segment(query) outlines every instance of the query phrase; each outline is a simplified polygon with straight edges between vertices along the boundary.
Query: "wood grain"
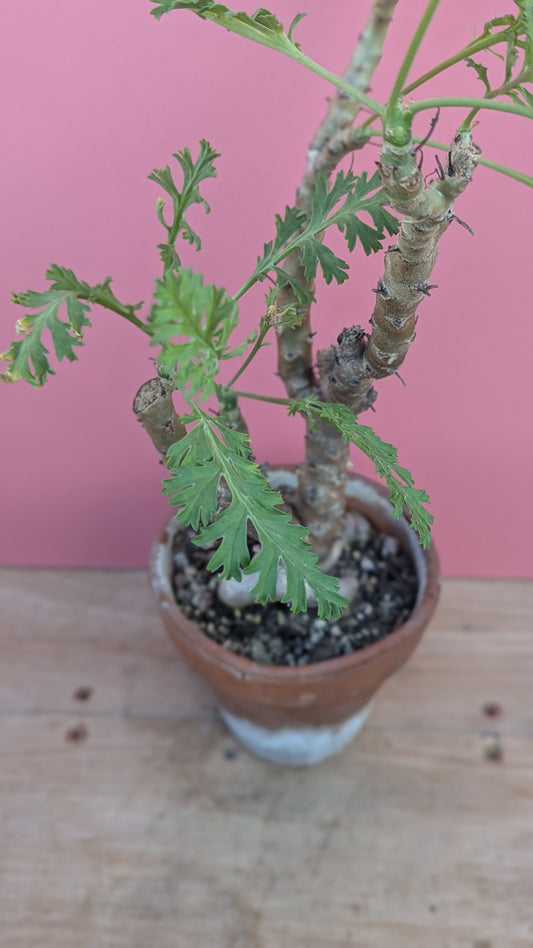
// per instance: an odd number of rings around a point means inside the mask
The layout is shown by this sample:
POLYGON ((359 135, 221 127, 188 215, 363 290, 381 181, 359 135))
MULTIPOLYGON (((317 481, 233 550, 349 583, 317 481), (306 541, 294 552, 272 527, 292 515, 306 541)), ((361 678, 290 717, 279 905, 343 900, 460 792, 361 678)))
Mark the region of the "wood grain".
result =
POLYGON ((309 770, 286 770, 255 759, 238 749, 218 720, 208 690, 180 660, 166 640, 143 573, 5 569, 0 571, 1 663, 0 682, 0 944, 6 948, 422 948, 533 948, 533 582, 446 581, 437 617, 412 661, 381 690, 368 724, 356 742, 339 757, 309 770), (92 689, 85 701, 75 697, 80 687, 92 689), (502 751, 498 760, 486 755, 495 745, 502 751), (488 717, 487 702, 501 712, 488 717))

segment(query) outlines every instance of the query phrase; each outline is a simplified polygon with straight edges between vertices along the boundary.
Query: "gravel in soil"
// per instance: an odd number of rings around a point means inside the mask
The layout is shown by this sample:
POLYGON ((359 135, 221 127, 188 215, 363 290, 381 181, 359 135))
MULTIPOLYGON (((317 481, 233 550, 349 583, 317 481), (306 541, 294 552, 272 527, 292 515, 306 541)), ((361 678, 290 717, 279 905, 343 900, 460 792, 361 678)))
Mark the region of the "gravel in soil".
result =
POLYGON ((193 531, 177 531, 174 542, 173 557, 174 568, 173 585, 176 600, 183 612, 217 643, 256 662, 274 665, 300 666, 350 654, 388 635, 408 618, 414 606, 417 590, 417 580, 412 560, 395 538, 380 533, 363 517, 356 515, 356 530, 352 526, 350 539, 334 571, 337 576, 356 574, 357 591, 348 608, 340 619, 327 621, 319 618, 316 609, 311 608, 305 613, 292 615, 288 605, 278 602, 265 606, 254 604, 240 608, 229 608, 217 595, 218 578, 207 570, 207 563, 214 550, 197 547, 192 541, 193 531))

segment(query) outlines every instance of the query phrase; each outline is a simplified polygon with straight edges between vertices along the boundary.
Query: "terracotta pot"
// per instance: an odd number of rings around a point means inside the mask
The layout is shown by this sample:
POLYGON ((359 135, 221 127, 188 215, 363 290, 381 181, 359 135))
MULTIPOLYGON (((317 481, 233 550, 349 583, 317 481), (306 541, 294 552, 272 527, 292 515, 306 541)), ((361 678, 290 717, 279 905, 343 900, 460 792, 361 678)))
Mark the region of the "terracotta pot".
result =
MULTIPOLYGON (((349 655, 303 666, 294 667, 260 664, 231 652, 209 638, 182 614, 175 601, 170 578, 172 539, 181 525, 173 518, 163 527, 153 544, 150 561, 151 580, 165 627, 172 641, 184 659, 211 684, 222 716, 229 728, 246 748, 259 756, 278 763, 298 765, 313 764, 343 749, 360 730, 368 714, 371 700, 385 679, 401 667, 416 647, 436 607, 439 593, 439 562, 434 548, 424 552, 418 545, 416 536, 406 521, 393 518, 385 489, 362 477, 351 477, 347 489, 348 508, 362 513, 382 531, 397 537, 413 558, 419 581, 419 590, 414 610, 408 620, 385 638, 349 655)), ((294 472, 275 471, 269 476, 274 485, 295 481, 294 472)))

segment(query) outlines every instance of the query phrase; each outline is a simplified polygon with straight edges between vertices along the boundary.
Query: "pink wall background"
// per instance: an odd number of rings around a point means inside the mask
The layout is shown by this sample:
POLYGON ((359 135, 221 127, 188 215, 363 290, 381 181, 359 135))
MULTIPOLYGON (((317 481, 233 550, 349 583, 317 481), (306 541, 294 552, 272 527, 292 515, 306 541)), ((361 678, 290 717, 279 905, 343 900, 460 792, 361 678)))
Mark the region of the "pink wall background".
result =
MULTIPOLYGON (((44 289, 44 272, 51 261, 72 267, 79 276, 94 283, 112 273, 117 294, 128 301, 149 300, 159 267, 156 245, 163 235, 153 210, 159 189, 145 178, 151 169, 166 164, 172 152, 206 137, 221 153, 218 179, 205 185, 213 214, 198 220, 206 251, 190 263, 203 269, 208 279, 235 291, 253 267, 264 240, 272 235, 273 214, 292 201, 307 147, 330 91, 322 80, 268 50, 253 46, 182 11, 155 22, 147 0, 94 0, 82 8, 68 0, 7 4, 2 14, 1 114, 5 145, 0 156, 1 230, 2 234, 0 351, 8 347, 20 309, 9 304, 10 290, 44 289)), ((533 502, 531 242, 533 191, 482 168, 456 212, 476 231, 475 239, 457 225, 444 238, 434 280, 440 286, 421 310, 417 343, 403 368, 406 389, 394 378, 381 383, 376 415, 362 419, 398 446, 400 459, 430 493, 436 521, 434 533, 447 575, 533 577, 533 502)), ((151 373, 150 353, 141 334, 111 314, 96 310, 77 364, 60 364, 57 375, 41 390, 22 383, 0 387, 2 463, 0 561, 5 564, 143 566, 151 539, 168 508, 159 492, 162 468, 129 407, 137 388, 151 373)), ((273 7, 287 25, 302 5, 310 12, 298 29, 303 49, 327 67, 342 72, 368 6, 347 0, 277 0, 273 7), (335 26, 327 26, 328 11, 335 10, 335 26)), ((428 48, 416 63, 415 74, 470 40, 489 17, 515 8, 504 0, 448 0, 433 21, 428 48)), ((319 345, 329 344, 344 325, 369 319, 380 261, 355 256, 351 282, 319 300, 319 345)), ((484 115, 477 136, 486 156, 531 172, 533 126, 516 118, 484 115)), ((257 459, 299 461, 301 424, 287 419, 283 411, 248 403, 257 459)), ((373 85, 376 98, 385 94, 407 42, 403 14, 412 24, 426 3, 402 0, 388 46, 389 64, 373 85)), ((474 72, 458 66, 450 75, 451 92, 481 94, 474 72)), ((269 382, 275 352, 267 350, 246 383, 260 392, 269 382)), ((261 311, 261 295, 243 305, 246 329, 254 326, 261 311)), ((434 137, 448 141, 456 124, 450 113, 442 115, 434 137)), ((431 149, 424 156, 427 173, 435 166, 431 149)), ((426 113, 418 127, 424 132, 430 116, 426 113)), ((253 13, 256 2, 238 4, 253 13)))

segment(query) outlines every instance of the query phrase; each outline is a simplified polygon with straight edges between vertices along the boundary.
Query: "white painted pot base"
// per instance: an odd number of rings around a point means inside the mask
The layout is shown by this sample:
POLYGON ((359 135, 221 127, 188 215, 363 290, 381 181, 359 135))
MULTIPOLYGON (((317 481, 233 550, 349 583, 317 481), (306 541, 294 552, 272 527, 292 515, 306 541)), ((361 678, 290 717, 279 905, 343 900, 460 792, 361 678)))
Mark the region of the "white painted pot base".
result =
POLYGON ((316 764, 329 757, 342 751, 359 732, 366 720, 371 708, 371 701, 365 707, 340 725, 313 727, 287 727, 276 730, 264 728, 245 719, 237 717, 220 706, 218 710, 229 729, 245 748, 257 756, 279 764, 297 766, 307 766, 316 764))

